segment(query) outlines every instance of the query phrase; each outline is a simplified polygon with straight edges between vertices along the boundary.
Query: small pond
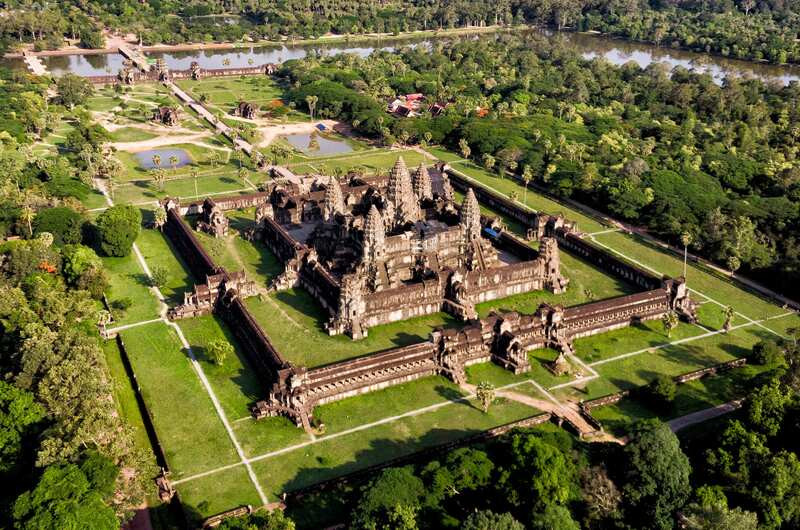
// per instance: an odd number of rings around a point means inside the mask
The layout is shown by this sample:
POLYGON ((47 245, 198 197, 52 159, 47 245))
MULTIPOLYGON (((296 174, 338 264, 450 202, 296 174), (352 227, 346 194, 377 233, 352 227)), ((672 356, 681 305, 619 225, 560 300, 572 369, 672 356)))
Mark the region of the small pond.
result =
POLYGON ((154 149, 135 153, 134 156, 137 160, 141 168, 149 170, 159 167, 167 169, 174 167, 181 167, 192 163, 193 161, 188 152, 182 149, 154 149), (170 162, 170 157, 175 157, 179 161, 174 166, 170 162), (152 158, 157 155, 160 159, 160 164, 157 166, 152 158))
POLYGON ((310 133, 300 133, 283 136, 293 147, 307 155, 314 156, 339 154, 351 152, 353 149, 349 143, 343 139, 327 137, 315 132, 310 133))

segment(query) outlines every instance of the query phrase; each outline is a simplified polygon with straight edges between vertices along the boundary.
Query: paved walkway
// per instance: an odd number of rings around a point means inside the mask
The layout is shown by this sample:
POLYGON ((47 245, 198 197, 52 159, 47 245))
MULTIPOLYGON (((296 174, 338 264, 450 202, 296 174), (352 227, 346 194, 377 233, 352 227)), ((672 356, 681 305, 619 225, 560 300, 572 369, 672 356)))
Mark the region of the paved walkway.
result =
POLYGON ((676 432, 687 427, 710 420, 729 413, 741 408, 744 399, 739 399, 686 415, 669 421, 668 424, 673 432, 676 432))
POLYGON ((25 54, 24 57, 24 61, 30 72, 36 75, 43 76, 48 74, 47 68, 44 65, 41 60, 38 56, 29 55, 25 54))

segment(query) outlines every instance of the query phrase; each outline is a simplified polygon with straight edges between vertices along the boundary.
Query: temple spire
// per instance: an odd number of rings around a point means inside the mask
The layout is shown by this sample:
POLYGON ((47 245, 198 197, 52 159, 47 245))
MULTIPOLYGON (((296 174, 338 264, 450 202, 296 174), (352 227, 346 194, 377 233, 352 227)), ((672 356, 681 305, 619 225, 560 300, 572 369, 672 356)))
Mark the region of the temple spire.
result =
POLYGON ((325 191, 323 211, 323 217, 326 222, 334 220, 337 214, 343 214, 345 210, 342 191, 338 181, 335 177, 330 177, 329 183, 325 191))
POLYGON ((395 164, 390 172, 388 184, 388 201, 392 203, 394 207, 394 219, 388 221, 393 221, 393 225, 400 225, 419 220, 420 212, 417 198, 413 191, 410 174, 405 162, 401 155, 397 160, 395 164))
POLYGON ((385 251, 385 229, 381 215, 374 203, 370 208, 366 220, 364 229, 363 258, 365 262, 371 263, 381 259, 385 251))
POLYGON ((481 231, 480 208, 473 189, 469 188, 461 206, 460 217, 460 224, 462 228, 463 237, 468 241, 472 241, 478 239, 481 231))
POLYGON ((432 200, 433 196, 431 180, 428 172, 423 163, 420 164, 414 176, 413 185, 414 192, 418 200, 432 200))

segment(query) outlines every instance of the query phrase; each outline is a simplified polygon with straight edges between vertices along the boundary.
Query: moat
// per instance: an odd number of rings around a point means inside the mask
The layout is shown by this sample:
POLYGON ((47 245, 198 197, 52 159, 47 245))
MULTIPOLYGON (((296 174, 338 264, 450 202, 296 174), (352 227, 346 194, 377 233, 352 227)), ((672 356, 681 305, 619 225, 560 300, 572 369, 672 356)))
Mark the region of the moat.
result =
MULTIPOLYGON (((620 65, 632 61, 644 68, 653 63, 663 63, 670 69, 677 66, 710 73, 718 85, 728 76, 756 77, 786 85, 794 81, 800 81, 800 68, 796 67, 753 62, 646 44, 623 41, 591 34, 545 31, 550 38, 564 40, 567 45, 578 50, 587 59, 603 57, 613 64, 620 65)), ((165 52, 153 52, 146 54, 151 60, 163 59, 171 70, 187 70, 195 60, 203 69, 242 68, 303 58, 311 53, 325 55, 351 53, 364 57, 376 50, 392 51, 407 46, 431 46, 438 38, 399 39, 364 41, 353 43, 247 46, 235 49, 213 49, 165 52)), ((83 76, 105 75, 117 72, 122 63, 122 57, 115 53, 97 54, 74 54, 46 57, 42 59, 49 71, 57 75, 70 72, 83 76)), ((0 63, 4 66, 17 69, 25 68, 21 59, 4 58, 0 63)), ((491 38, 486 35, 462 36, 447 38, 491 38)))

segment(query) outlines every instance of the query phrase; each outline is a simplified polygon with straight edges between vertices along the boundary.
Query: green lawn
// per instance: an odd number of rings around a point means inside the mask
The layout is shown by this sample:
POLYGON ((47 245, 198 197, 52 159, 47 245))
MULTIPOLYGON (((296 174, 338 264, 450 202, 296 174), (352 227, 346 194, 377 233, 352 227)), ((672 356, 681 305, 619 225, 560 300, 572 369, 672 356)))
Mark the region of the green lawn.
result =
POLYGON ((167 180, 164 184, 163 190, 159 190, 157 184, 152 180, 141 180, 120 185, 115 191, 114 202, 121 204, 127 203, 138 204, 153 202, 168 196, 194 200, 203 198, 209 195, 235 195, 241 193, 251 193, 255 191, 253 187, 239 179, 234 171, 221 169, 217 174, 199 176, 196 181, 191 178, 180 178, 167 180))
POLYGON ((122 317, 112 324, 115 326, 158 318, 160 305, 158 300, 147 285, 147 278, 142 270, 133 253, 128 256, 119 258, 115 257, 102 257, 104 265, 109 274, 110 286, 106 293, 111 304, 116 300, 127 298, 131 300, 132 304, 122 317))
MULTIPOLYGON (((703 294, 722 304, 731 305, 737 311, 753 319, 759 319, 781 314, 786 311, 757 294, 745 290, 727 280, 709 272, 703 268, 690 264, 687 276, 687 283, 690 288, 703 294)), ((637 236, 620 233, 608 233, 595 236, 596 241, 611 248, 624 255, 639 261, 661 273, 676 277, 683 274, 683 263, 680 258, 648 242, 637 236)), ((702 301, 704 297, 697 295, 698 301, 702 301)))
POLYGON ((243 78, 231 77, 223 78, 209 78, 198 80, 179 80, 175 83, 181 88, 189 92, 198 99, 204 94, 207 98, 207 103, 228 112, 241 100, 263 105, 283 96, 283 91, 270 77, 249 77, 243 78))
POLYGON ((419 153, 412 150, 395 151, 387 149, 364 150, 357 153, 349 153, 345 155, 326 157, 316 157, 310 160, 298 163, 291 163, 287 166, 297 174, 319 173, 332 175, 337 167, 345 173, 355 167, 362 167, 368 175, 388 171, 396 162, 399 156, 403 157, 408 167, 412 168, 418 166, 422 161, 429 165, 431 161, 419 153))
POLYGON ((615 404, 596 408, 592 411, 592 415, 602 423, 606 429, 618 436, 624 435, 633 422, 643 419, 658 418, 665 421, 708 408, 739 398, 746 394, 751 387, 753 378, 773 368, 774 367, 747 365, 727 372, 678 385, 676 397, 671 406, 658 410, 654 408, 642 397, 630 396, 615 404))
POLYGON ((165 324, 160 322, 129 329, 121 333, 149 411, 151 415, 160 441, 164 448, 173 479, 177 479, 238 461, 238 457, 221 421, 217 415, 210 398, 193 368, 174 331, 165 324))
POLYGON ((249 367, 242 351, 237 347, 234 355, 227 358, 221 366, 214 363, 207 354, 207 345, 214 340, 225 340, 236 346, 237 345, 231 332, 217 316, 208 315, 190 319, 182 320, 178 323, 223 407, 226 416, 233 420, 250 417, 250 406, 257 400, 265 397, 266 390, 259 382, 254 371, 249 367))
POLYGON ((326 479, 348 473, 433 446, 468 436, 495 426, 522 419, 540 413, 535 408, 499 398, 485 415, 474 401, 452 403, 432 411, 390 422, 330 439, 319 438, 317 442, 282 454, 254 462, 253 467, 265 491, 273 497, 283 492, 298 489, 326 479))
MULTIPOLYGON (((195 519, 199 523, 202 519, 239 506, 248 505, 255 507, 261 507, 261 502, 259 496, 244 466, 239 466, 182 484, 177 487, 179 492, 182 505, 190 518, 195 519)), ((267 500, 271 503, 278 500, 274 497, 267 500)))
POLYGON ((574 345, 576 355, 585 362, 589 363, 666 344, 676 340, 703 334, 704 330, 696 326, 682 322, 667 336, 660 319, 645 322, 632 326, 575 340, 574 345))
POLYGON ((120 351, 115 340, 103 341, 103 348, 105 355, 105 359, 111 378, 115 404, 119 415, 132 429, 135 445, 152 457, 152 466, 156 465, 155 456, 152 452, 152 447, 144 425, 144 421, 136 399, 135 393, 124 367, 120 351))
POLYGON ((142 129, 134 127, 123 127, 110 133, 111 140, 115 142, 134 142, 148 140, 156 137, 157 135, 142 129))
MULTIPOLYGON (((154 150, 177 149, 185 151, 191 162, 183 166, 172 169, 167 156, 161 156, 161 168, 166 170, 166 179, 189 178, 193 169, 197 170, 201 175, 217 174, 224 172, 235 173, 238 169, 238 163, 232 159, 230 150, 222 146, 219 140, 213 137, 203 139, 204 145, 185 143, 168 144, 159 147, 154 150), (215 167, 210 165, 209 154, 213 149, 219 156, 219 164, 215 167)), ((124 174, 118 179, 120 183, 144 180, 150 182, 153 178, 153 171, 142 167, 134 152, 122 151, 117 151, 116 155, 125 168, 124 174)))
POLYGON ((154 267, 161 267, 167 271, 167 281, 165 285, 161 286, 160 290, 169 305, 175 305, 183 302, 183 292, 191 291, 195 282, 182 260, 174 250, 170 242, 161 231, 152 229, 144 229, 136 242, 145 260, 152 271, 154 267))

